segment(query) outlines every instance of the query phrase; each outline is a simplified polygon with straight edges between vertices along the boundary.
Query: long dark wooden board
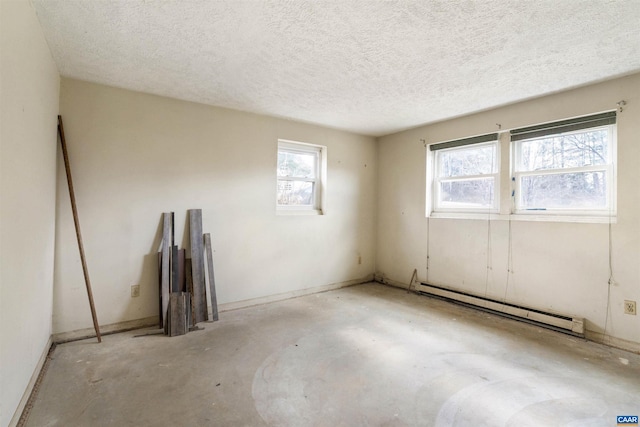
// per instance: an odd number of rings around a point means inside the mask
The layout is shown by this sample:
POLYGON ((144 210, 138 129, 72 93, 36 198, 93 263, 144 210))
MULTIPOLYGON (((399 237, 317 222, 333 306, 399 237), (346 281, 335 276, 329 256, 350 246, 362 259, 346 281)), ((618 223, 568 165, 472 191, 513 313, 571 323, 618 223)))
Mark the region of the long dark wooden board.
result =
POLYGON ((178 271, 179 291, 186 292, 185 281, 185 249, 180 249, 178 252, 178 271))
POLYGON ((171 292, 180 292, 181 288, 179 280, 179 261, 178 257, 179 252, 178 247, 179 246, 173 245, 171 249, 171 292))
POLYGON ((69 160, 62 117, 58 114, 58 134, 60 138, 62 152, 63 156, 68 187, 77 240, 88 298, 96 337, 99 343, 102 342, 99 324, 95 307, 90 279, 85 254, 79 219, 71 171, 70 161, 69 160))
POLYGON ((161 279, 162 287, 162 308, 161 317, 163 320, 163 326, 166 331, 167 314, 169 305, 170 287, 170 245, 172 221, 172 213, 163 213, 163 229, 162 252, 161 279))
POLYGON ((210 234, 206 233, 204 236, 204 242, 207 254, 207 260, 209 283, 209 291, 211 303, 212 311, 212 320, 217 322, 218 318, 218 313, 217 300, 215 286, 215 281, 213 261, 213 257, 211 239, 210 234))
POLYGON ((192 295, 194 310, 192 314, 195 323, 197 323, 208 320, 208 313, 206 299, 204 273, 203 245, 202 230, 202 209, 189 209, 190 231, 190 240, 192 267, 193 293, 192 295))
MULTIPOLYGON (((192 296, 193 294, 192 269, 191 271, 191 259, 186 257, 185 262, 185 282, 186 292, 192 296)), ((190 297, 190 308, 188 313, 189 315, 189 323, 190 327, 195 327, 195 321, 194 317, 192 313, 194 312, 193 297, 190 297)))
POLYGON ((158 253, 158 288, 159 294, 158 292, 159 298, 159 328, 163 328, 163 309, 162 286, 162 253, 160 250, 158 253))

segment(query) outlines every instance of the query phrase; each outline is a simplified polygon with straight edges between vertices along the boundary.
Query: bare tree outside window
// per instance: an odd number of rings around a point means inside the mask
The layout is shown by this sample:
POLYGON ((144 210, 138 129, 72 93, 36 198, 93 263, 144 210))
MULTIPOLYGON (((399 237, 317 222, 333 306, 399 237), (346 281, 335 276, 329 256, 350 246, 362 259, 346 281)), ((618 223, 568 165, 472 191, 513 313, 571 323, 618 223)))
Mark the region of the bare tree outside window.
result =
POLYGON ((498 173, 497 150, 497 142, 492 142, 445 149, 437 151, 435 163, 436 172, 435 183, 437 190, 434 202, 436 210, 484 210, 496 208, 496 190, 498 173))
POLYGON ((565 134, 551 135, 543 138, 518 141, 517 146, 516 172, 518 187, 517 205, 519 209, 538 210, 557 209, 564 210, 599 210, 606 209, 609 203, 609 181, 611 158, 610 131, 607 127, 565 134))

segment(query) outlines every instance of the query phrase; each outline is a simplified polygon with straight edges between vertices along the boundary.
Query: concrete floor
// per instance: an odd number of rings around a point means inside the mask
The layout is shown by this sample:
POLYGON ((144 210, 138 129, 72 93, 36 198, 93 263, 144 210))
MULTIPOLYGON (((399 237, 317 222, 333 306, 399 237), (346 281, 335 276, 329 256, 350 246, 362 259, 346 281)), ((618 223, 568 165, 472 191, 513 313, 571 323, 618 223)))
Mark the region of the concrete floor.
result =
POLYGON ((367 284, 224 313, 219 322, 201 324, 205 329, 179 337, 150 336, 134 337, 151 330, 139 330, 104 337, 102 345, 91 339, 57 346, 28 421, 29 426, 432 426, 615 426, 617 415, 640 415, 640 355, 613 349, 545 329, 377 284, 367 284))

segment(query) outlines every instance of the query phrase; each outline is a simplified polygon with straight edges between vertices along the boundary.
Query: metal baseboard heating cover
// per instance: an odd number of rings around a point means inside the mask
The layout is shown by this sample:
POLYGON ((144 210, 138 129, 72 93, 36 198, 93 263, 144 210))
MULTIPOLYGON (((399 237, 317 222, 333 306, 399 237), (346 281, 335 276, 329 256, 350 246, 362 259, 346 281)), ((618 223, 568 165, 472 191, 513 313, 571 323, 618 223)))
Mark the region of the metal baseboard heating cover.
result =
POLYGON ((418 285, 416 290, 422 294, 461 304, 503 316, 549 328, 562 332, 577 336, 584 337, 584 319, 552 313, 499 301, 494 299, 487 298, 422 282, 418 285))

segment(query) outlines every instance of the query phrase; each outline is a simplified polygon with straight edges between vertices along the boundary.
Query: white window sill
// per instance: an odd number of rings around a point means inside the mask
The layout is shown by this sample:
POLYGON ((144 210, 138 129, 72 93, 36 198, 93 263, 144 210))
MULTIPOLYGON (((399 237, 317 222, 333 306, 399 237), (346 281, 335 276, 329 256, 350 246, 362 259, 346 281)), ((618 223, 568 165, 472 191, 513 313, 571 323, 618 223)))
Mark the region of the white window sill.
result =
POLYGON ((583 216, 577 215, 565 215, 551 214, 529 213, 503 214, 493 213, 484 213, 470 212, 466 213, 456 212, 432 212, 427 218, 442 219, 485 220, 520 221, 543 222, 587 223, 602 224, 617 223, 617 216, 601 216, 587 215, 583 216))
POLYGON ((289 216, 287 215, 302 216, 310 216, 323 215, 323 212, 321 210, 311 209, 294 209, 278 208, 276 211, 276 215, 282 215, 289 216))

